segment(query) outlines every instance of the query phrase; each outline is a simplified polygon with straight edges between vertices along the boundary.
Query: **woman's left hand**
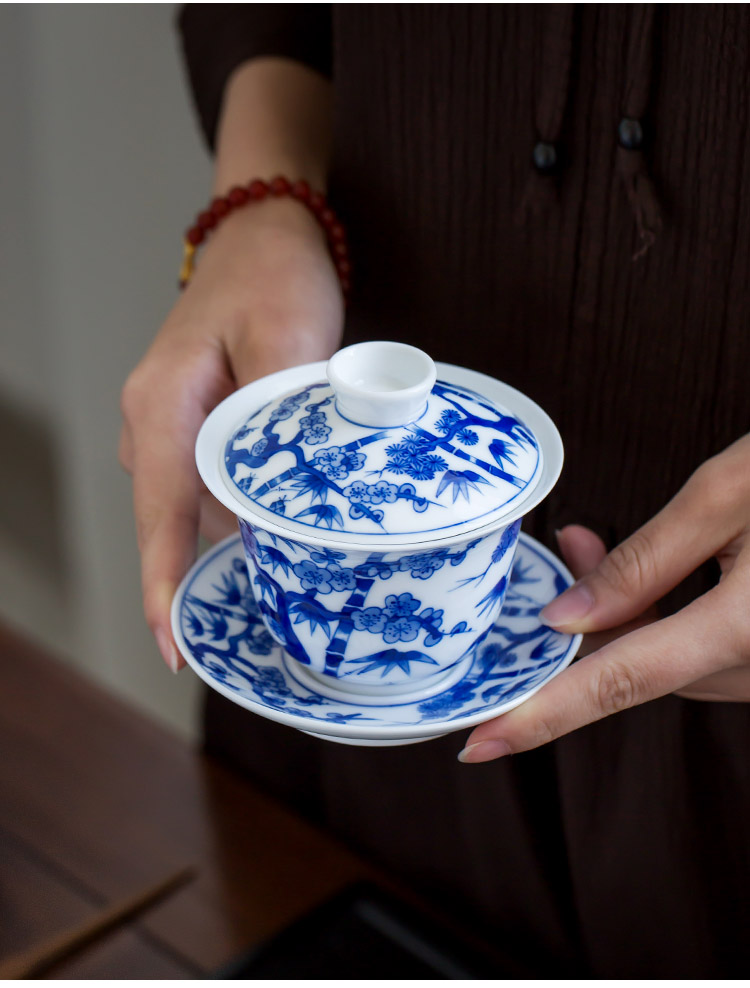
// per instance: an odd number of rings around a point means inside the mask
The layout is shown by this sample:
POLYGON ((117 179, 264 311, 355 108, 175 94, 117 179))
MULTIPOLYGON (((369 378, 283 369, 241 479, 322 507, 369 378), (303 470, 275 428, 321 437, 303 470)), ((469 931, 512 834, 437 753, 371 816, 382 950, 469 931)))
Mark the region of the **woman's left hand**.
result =
POLYGON ((541 617, 549 626, 567 633, 585 633, 583 657, 519 707, 474 729, 459 757, 466 763, 482 762, 539 746, 598 719, 670 693, 697 700, 750 701, 750 438, 749 434, 703 464, 664 509, 609 554, 593 531, 573 525, 560 532, 560 548, 577 582, 543 609, 541 617), (716 557, 721 569, 720 583, 675 614, 659 620, 654 604, 710 557, 716 557))

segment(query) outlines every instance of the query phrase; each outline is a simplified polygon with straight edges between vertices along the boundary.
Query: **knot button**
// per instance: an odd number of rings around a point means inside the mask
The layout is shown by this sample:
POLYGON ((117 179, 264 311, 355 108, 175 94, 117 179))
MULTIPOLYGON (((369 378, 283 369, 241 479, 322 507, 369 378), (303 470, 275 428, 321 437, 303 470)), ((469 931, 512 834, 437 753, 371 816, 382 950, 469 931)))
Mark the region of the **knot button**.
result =
POLYGON ((558 163, 558 156, 556 148, 554 144, 542 141, 538 141, 533 148, 532 157, 533 164, 537 171, 543 174, 550 174, 554 172, 558 163))
POLYGON ((618 127, 618 139, 620 146, 627 150, 638 150, 642 148, 644 137, 642 123, 637 119, 624 117, 620 121, 618 127))

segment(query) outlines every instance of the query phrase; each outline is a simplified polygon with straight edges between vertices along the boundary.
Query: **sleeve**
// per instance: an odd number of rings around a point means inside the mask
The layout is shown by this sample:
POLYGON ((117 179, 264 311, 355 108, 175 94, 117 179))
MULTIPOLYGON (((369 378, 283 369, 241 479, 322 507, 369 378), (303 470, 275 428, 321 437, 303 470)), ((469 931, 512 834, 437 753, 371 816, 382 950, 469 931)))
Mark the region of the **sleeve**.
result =
POLYGON ((230 75, 243 62, 258 56, 283 56, 300 62, 328 77, 332 75, 332 29, 330 4, 281 4, 263 3, 229 4, 185 3, 179 11, 177 25, 190 87, 202 130, 209 147, 213 150, 224 90, 230 75))

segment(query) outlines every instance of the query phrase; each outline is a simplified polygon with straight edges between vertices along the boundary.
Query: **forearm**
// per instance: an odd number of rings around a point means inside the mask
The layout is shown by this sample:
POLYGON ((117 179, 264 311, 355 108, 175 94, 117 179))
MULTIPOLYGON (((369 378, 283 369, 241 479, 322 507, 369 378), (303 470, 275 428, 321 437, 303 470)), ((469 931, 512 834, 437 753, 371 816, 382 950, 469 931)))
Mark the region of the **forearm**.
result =
POLYGON ((264 57, 245 62, 231 75, 225 91, 217 138, 214 189, 217 194, 224 193, 231 187, 257 177, 268 178, 281 173, 291 178, 305 178, 314 188, 325 189, 331 142, 331 83, 314 70, 292 60, 274 57, 264 57))

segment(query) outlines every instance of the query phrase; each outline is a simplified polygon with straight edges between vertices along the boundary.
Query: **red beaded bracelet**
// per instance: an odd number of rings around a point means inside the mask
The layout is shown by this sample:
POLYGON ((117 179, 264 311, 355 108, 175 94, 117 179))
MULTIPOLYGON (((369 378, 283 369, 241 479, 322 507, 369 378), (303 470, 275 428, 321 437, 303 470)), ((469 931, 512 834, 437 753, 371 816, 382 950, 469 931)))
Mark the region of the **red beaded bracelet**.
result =
POLYGON ((196 250, 214 228, 234 210, 253 202, 258 202, 268 197, 280 197, 289 196, 306 206, 322 227, 326 234, 329 248, 337 271, 345 301, 349 297, 351 266, 345 230, 328 204, 324 194, 312 190, 307 182, 303 180, 292 182, 281 175, 268 182, 256 178, 244 186, 235 186, 224 196, 215 197, 207 209, 198 214, 194 223, 186 232, 184 239, 184 252, 179 281, 179 289, 184 289, 192 276, 196 250))

